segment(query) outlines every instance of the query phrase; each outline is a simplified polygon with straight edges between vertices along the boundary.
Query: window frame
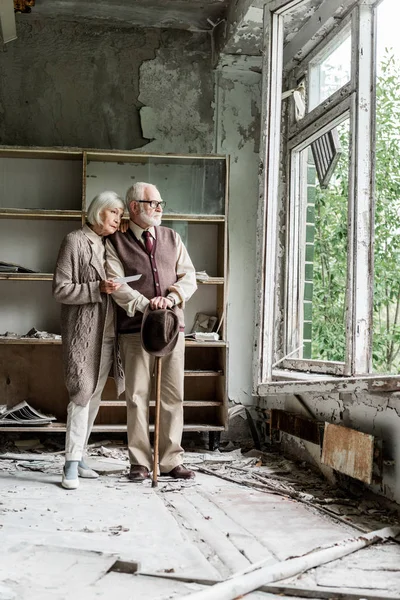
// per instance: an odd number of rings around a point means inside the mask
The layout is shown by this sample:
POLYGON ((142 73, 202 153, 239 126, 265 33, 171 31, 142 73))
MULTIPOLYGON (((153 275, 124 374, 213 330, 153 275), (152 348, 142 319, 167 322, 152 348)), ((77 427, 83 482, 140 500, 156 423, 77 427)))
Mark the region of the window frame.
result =
POLYGON ((354 11, 351 11, 338 27, 332 32, 322 44, 318 45, 313 53, 305 61, 306 74, 309 91, 307 103, 307 113, 311 113, 316 108, 335 93, 342 90, 354 80, 354 72, 352 67, 354 64, 354 57, 355 49, 351 43, 350 66, 350 78, 340 88, 326 98, 316 103, 310 110, 310 104, 315 95, 315 89, 317 82, 312 83, 312 71, 337 49, 346 38, 350 34, 353 43, 353 35, 354 11), (319 59, 324 56, 322 61, 319 59))
MULTIPOLYGON (((293 393, 312 390, 329 392, 338 390, 369 389, 375 386, 384 391, 388 389, 400 389, 400 376, 371 375, 373 292, 373 197, 375 168, 373 146, 375 128, 376 8, 382 0, 348 0, 348 14, 344 16, 343 21, 296 66, 288 54, 288 45, 299 51, 299 40, 293 40, 283 49, 283 17, 290 11, 307 3, 302 0, 273 0, 264 6, 264 46, 262 102, 262 132, 260 154, 260 188, 258 217, 257 264, 261 266, 256 298, 256 317, 253 371, 254 393, 260 396, 279 393, 293 393), (278 301, 287 295, 287 285, 281 293, 279 288, 286 279, 281 276, 291 266, 287 254, 287 230, 285 252, 279 246, 280 209, 293 182, 289 158, 293 149, 319 135, 346 111, 350 116, 350 166, 349 193, 347 305, 346 330, 346 354, 344 363, 302 360, 303 365, 284 355, 277 332, 282 318, 282 305, 278 301), (302 77, 309 78, 309 63, 350 25, 352 38, 352 64, 350 81, 295 123, 292 110, 283 142, 281 138, 281 98, 285 65, 289 65, 291 71, 290 88, 302 77), (291 370, 286 372, 282 367, 290 366, 291 370)), ((328 21, 327 2, 323 2, 319 9, 328 21)), ((333 12, 338 4, 337 0, 328 0, 333 12)), ((314 22, 315 30, 322 25, 314 22)))
MULTIPOLYGON (((285 261, 286 270, 287 290, 285 294, 285 316, 284 351, 287 356, 293 352, 289 349, 290 338, 295 335, 296 328, 302 332, 302 324, 291 326, 291 315, 298 314, 298 322, 302 317, 302 302, 299 291, 304 285, 304 268, 299 274, 299 265, 305 264, 305 259, 297 259, 298 255, 304 252, 306 246, 301 242, 295 240, 296 232, 297 210, 300 214, 306 208, 301 206, 302 200, 302 193, 301 189, 302 184, 298 185, 299 175, 301 178, 301 154, 316 139, 331 129, 348 119, 351 125, 353 119, 352 106, 348 101, 343 101, 335 112, 340 112, 334 118, 329 112, 318 119, 318 129, 309 137, 305 138, 294 147, 288 146, 288 159, 290 174, 290 187, 288 201, 288 207, 287 230, 288 234, 285 261), (295 294, 290 292, 295 289, 295 294)), ((280 368, 289 368, 295 370, 314 372, 313 371, 338 374, 343 374, 350 368, 345 362, 317 360, 302 358, 297 359, 292 357, 290 361, 290 367, 286 360, 282 361, 280 368)), ((352 174, 351 161, 349 161, 349 195, 347 199, 347 227, 348 237, 351 233, 351 215, 350 206, 352 174)), ((349 259, 347 259, 346 291, 349 284, 349 259)), ((345 340, 346 350, 349 345, 348 328, 346 328, 345 340)), ((349 157, 352 150, 352 139, 350 134, 349 147, 349 157)), ((348 297, 346 303, 346 316, 349 310, 348 297)), ((349 248, 353 240, 348 238, 347 243, 349 248)))

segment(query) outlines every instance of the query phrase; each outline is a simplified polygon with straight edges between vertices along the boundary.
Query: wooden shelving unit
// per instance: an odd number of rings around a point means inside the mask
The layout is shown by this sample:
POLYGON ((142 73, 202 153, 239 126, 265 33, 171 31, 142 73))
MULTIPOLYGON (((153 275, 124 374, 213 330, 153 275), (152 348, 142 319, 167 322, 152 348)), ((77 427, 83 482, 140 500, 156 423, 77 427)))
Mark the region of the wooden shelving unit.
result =
MULTIPOLYGON (((13 331, 21 337, 32 328, 58 334, 60 308, 51 296, 51 283, 58 250, 64 236, 84 223, 88 206, 95 195, 106 189, 112 189, 124 197, 127 188, 135 181, 146 181, 156 184, 167 203, 162 224, 176 229, 181 236, 198 271, 206 271, 209 278, 198 282, 198 290, 186 306, 185 319, 189 332, 198 311, 215 316, 221 324, 219 332, 222 338, 218 343, 186 340, 185 371, 184 430, 217 433, 225 429, 227 424, 227 376, 228 350, 224 317, 227 291, 227 233, 228 161, 226 156, 169 155, 78 149, 0 147, 0 260, 24 266, 34 273, 0 272, 0 334, 13 331)), ((0 426, 0 432, 64 432, 68 399, 63 378, 61 340, 12 337, 0 337, 0 398, 10 407, 24 400, 41 411, 56 416, 57 422, 44 426, 0 426)), ((124 398, 117 398, 113 380, 109 379, 104 390, 102 403, 94 430, 105 432, 126 432, 126 408, 124 398)), ((151 421, 154 404, 153 399, 150 404, 151 421)))

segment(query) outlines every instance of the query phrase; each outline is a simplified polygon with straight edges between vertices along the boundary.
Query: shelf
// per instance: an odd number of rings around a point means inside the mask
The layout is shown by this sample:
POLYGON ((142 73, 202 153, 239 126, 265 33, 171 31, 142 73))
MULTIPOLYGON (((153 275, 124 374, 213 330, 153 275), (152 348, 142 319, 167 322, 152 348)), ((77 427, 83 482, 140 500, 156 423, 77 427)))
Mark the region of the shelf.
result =
POLYGON ((0 219, 26 219, 41 220, 76 220, 81 221, 82 217, 82 212, 79 210, 56 210, 34 209, 0 208, 0 219))
MULTIPOLYGON (((222 406, 223 403, 219 401, 207 401, 209 400, 201 401, 190 400, 186 401, 183 401, 183 407, 194 407, 196 408, 201 407, 211 407, 222 406)), ((100 407, 113 407, 111 408, 120 407, 126 407, 126 401, 114 400, 106 400, 100 402, 100 407)), ((150 407, 155 407, 155 401, 150 401, 150 407)))
MULTIPOLYGON (((49 339, 27 338, 8 338, 2 337, 0 340, 0 345, 2 344, 6 345, 11 344, 25 344, 27 345, 32 344, 47 345, 62 344, 61 340, 49 339)), ((185 340, 185 347, 227 347, 227 342, 223 341, 206 341, 208 342, 201 341, 189 340, 185 340)))
POLYGON ((211 341, 189 340, 185 340, 185 347, 226 347, 228 346, 227 342, 223 341, 224 340, 215 341, 211 341))
POLYGON ((51 345, 61 345, 62 343, 61 339, 56 339, 48 338, 44 339, 36 338, 12 338, 0 337, 0 345, 44 345, 42 346, 51 345))
POLYGON ((225 280, 224 279, 223 277, 209 277, 209 279, 205 280, 196 280, 196 283, 199 285, 223 285, 225 280))
POLYGON ((183 221, 200 223, 225 222, 225 215, 216 215, 194 214, 168 213, 164 213, 162 217, 162 221, 183 221))
POLYGON ((223 374, 222 370, 185 370, 184 372, 184 376, 187 377, 214 377, 223 376, 223 374))
POLYGON ((162 164, 175 164, 177 159, 184 159, 193 161, 205 160, 209 161, 216 160, 226 160, 226 155, 220 154, 184 154, 162 153, 140 153, 136 154, 132 152, 127 152, 123 150, 111 150, 113 151, 86 148, 87 161, 103 161, 106 159, 107 162, 121 162, 124 158, 126 162, 141 163, 146 164, 152 160, 150 159, 156 159, 162 164))
MULTIPOLYGON (((1 238, 10 260, 26 267, 48 271, 53 270, 61 240, 72 230, 80 227, 87 215, 87 203, 104 189, 112 189, 125 196, 127 181, 151 181, 158 186, 167 202, 162 221, 178 233, 187 244, 192 261, 213 277, 197 281, 199 290, 186 314, 188 323, 193 322, 197 313, 223 316, 227 299, 228 219, 229 158, 224 155, 207 155, 146 153, 89 148, 4 147, 0 148, 2 186, 6 192, 0 206, 1 238), (14 250, 18 240, 25 240, 24 251, 17 255, 14 250)), ((0 427, 0 433, 25 432, 31 435, 65 433, 68 396, 63 376, 62 339, 23 337, 33 327, 59 333, 59 306, 51 296, 52 272, 10 272, 16 265, 6 265, 7 272, 0 272, 0 285, 4 296, 1 333, 16 331, 19 337, 0 336, 1 377, 11 383, 7 388, 7 401, 11 403, 29 395, 28 401, 44 413, 54 412, 58 420, 50 424, 39 424, 11 422, 0 427), (19 286, 16 282, 30 282, 19 286)), ((221 432, 227 428, 227 376, 228 344, 225 340, 226 320, 218 333, 225 339, 203 341, 185 338, 186 368, 184 372, 184 394, 183 403, 185 432, 221 432)), ((94 432, 126 434, 126 401, 116 397, 115 382, 109 380, 103 397, 101 417, 93 428, 94 432)), ((155 394, 149 403, 154 417, 155 394)))
MULTIPOLYGON (((0 426, 0 432, 41 432, 64 433, 66 430, 66 423, 54 423, 46 426, 0 426)), ((196 424, 184 424, 183 428, 184 432, 217 431, 225 431, 225 426, 210 424, 211 425, 203 424, 198 425, 196 424)), ((107 433, 119 432, 126 433, 127 429, 127 425, 121 425, 117 424, 115 425, 94 425, 92 431, 94 433, 100 432, 107 433)), ((154 425, 150 425, 149 429, 152 433, 154 430, 154 425)))
POLYGON ((75 147, 70 147, 67 149, 64 147, 58 147, 46 148, 33 146, 25 148, 21 147, 2 145, 0 148, 0 157, 13 158, 46 159, 79 160, 81 161, 83 157, 83 150, 75 147))
POLYGON ((53 273, 30 273, 0 272, 0 280, 28 281, 53 281, 53 273))
MULTIPOLYGON (((50 281, 54 278, 52 273, 26 273, 4 272, 0 272, 0 280, 7 280, 30 281, 50 281)), ((224 285, 224 277, 211 277, 207 280, 203 281, 197 281, 198 285, 224 285)))

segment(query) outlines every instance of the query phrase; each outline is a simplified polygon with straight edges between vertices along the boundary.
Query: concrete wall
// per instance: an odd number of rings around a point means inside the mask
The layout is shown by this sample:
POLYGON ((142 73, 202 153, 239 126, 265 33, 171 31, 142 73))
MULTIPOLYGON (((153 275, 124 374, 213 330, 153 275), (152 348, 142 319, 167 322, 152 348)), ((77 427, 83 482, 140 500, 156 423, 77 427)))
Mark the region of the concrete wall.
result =
POLYGON ((231 400, 245 404, 252 404, 252 356, 254 321, 254 297, 256 266, 255 262, 256 250, 255 240, 258 194, 258 164, 261 92, 261 75, 249 70, 253 63, 251 59, 243 57, 222 57, 219 67, 216 72, 216 130, 217 134, 216 151, 230 155, 231 165, 229 217, 229 290, 227 324, 229 349, 229 396, 231 400))
POLYGON ((152 150, 204 152, 212 150, 213 134, 213 112, 212 107, 213 83, 210 74, 210 40, 208 34, 196 34, 183 31, 111 27, 102 25, 78 23, 19 19, 17 40, 5 46, 0 56, 0 143, 13 145, 76 146, 122 149, 140 149, 157 137, 156 143, 151 145, 152 150), (152 108, 143 114, 146 132, 142 131, 141 110, 144 105, 152 108), (175 77, 178 65, 180 78, 175 77))
MULTIPOLYGON (((373 491, 399 503, 400 503, 400 402, 396 394, 340 394, 327 396, 304 394, 302 398, 318 420, 339 424, 373 435, 383 441, 383 453, 384 459, 382 484, 370 486, 373 491)), ((288 452, 303 460, 308 460, 320 468, 320 447, 291 436, 286 436, 285 447, 288 452)), ((300 414, 308 416, 295 397, 282 395, 259 398, 258 405, 263 408, 279 408, 300 414)), ((330 468, 322 466, 322 469, 328 477, 335 478, 330 468)))
POLYGON ((140 29, 132 27, 119 27, 44 19, 26 18, 21 15, 18 21, 18 39, 6 46, 0 56, 0 144, 12 145, 67 146, 139 150, 145 152, 208 153, 216 152, 231 154, 229 235, 230 247, 230 283, 227 320, 230 353, 229 397, 237 402, 251 403, 251 354, 254 321, 255 249, 256 208, 258 193, 257 175, 260 92, 260 75, 249 70, 251 63, 227 57, 217 70, 213 70, 211 40, 208 34, 174 30, 140 29))

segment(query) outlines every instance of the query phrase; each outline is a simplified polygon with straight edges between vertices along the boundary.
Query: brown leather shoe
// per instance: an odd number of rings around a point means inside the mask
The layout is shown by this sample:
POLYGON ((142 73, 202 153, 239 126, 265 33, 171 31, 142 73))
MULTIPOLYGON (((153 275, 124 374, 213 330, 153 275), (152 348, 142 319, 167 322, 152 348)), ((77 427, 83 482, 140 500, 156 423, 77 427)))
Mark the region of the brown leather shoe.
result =
POLYGON ((165 476, 169 476, 174 478, 177 479, 191 479, 195 478, 195 472, 186 468, 182 465, 178 465, 168 473, 161 473, 161 475, 165 476))
POLYGON ((144 481, 150 477, 150 474, 148 468, 144 466, 140 465, 131 465, 129 474, 128 475, 129 480, 133 481, 138 482, 144 481))

